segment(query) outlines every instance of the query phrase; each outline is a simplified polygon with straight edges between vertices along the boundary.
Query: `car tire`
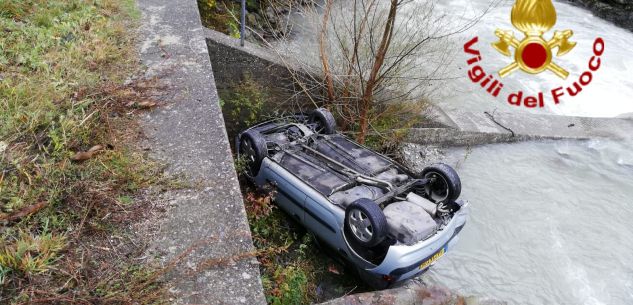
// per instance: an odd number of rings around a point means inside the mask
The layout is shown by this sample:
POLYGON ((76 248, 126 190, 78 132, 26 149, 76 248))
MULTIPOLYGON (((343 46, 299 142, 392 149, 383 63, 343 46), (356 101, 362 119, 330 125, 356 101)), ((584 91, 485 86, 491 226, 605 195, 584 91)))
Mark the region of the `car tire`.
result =
POLYGON ((251 178, 257 176, 263 160, 268 155, 268 151, 266 141, 262 134, 254 130, 249 130, 240 135, 240 157, 245 158, 247 165, 246 171, 248 176, 251 178))
POLYGON ((385 238, 388 230, 386 218, 383 212, 375 202, 369 199, 361 198, 351 203, 346 209, 344 225, 345 230, 356 243, 364 247, 373 247, 382 242, 385 238))
POLYGON ((437 163, 423 169, 421 174, 422 178, 431 179, 435 180, 431 183, 427 183, 424 187, 427 198, 436 203, 447 203, 452 202, 460 196, 461 192, 461 181, 456 171, 448 165, 443 163, 437 163))
POLYGON ((315 132, 322 134, 330 135, 335 133, 337 128, 335 119, 330 111, 324 108, 316 108, 310 115, 309 119, 309 123, 317 125, 314 128, 315 132))

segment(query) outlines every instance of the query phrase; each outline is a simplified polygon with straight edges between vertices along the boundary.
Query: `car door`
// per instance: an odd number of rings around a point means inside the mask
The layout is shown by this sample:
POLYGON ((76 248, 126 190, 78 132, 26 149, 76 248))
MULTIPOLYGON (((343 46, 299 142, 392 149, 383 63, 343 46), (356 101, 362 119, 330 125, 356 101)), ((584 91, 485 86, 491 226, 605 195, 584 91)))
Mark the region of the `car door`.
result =
POLYGON ((267 168, 270 172, 268 174, 272 183, 276 186, 276 193, 275 200, 280 207, 287 213, 298 221, 304 224, 304 213, 303 209, 306 197, 306 194, 296 186, 291 183, 282 175, 271 169, 267 168))
POLYGON ((305 200, 305 225, 322 239, 331 245, 337 245, 338 243, 337 239, 339 234, 338 233, 336 217, 329 208, 330 203, 325 201, 319 201, 320 197, 312 198, 308 196, 305 200))

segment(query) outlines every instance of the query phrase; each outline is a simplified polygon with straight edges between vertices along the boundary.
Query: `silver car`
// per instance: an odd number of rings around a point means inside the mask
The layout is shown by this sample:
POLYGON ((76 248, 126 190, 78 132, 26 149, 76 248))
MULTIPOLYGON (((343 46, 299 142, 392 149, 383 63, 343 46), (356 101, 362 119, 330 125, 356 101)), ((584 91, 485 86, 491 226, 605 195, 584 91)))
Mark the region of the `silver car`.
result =
POLYGON ((321 243, 326 245, 357 270, 361 279, 374 288, 383 289, 423 273, 451 248, 457 242, 457 236, 464 226, 469 213, 468 203, 458 199, 461 191, 461 182, 455 171, 446 164, 435 164, 427 167, 420 173, 413 173, 390 159, 356 143, 337 132, 334 118, 329 111, 319 107, 309 115, 298 115, 262 123, 241 132, 236 138, 238 157, 247 163, 247 174, 258 187, 273 185, 276 190, 276 203, 290 216, 294 218, 315 235, 321 243))

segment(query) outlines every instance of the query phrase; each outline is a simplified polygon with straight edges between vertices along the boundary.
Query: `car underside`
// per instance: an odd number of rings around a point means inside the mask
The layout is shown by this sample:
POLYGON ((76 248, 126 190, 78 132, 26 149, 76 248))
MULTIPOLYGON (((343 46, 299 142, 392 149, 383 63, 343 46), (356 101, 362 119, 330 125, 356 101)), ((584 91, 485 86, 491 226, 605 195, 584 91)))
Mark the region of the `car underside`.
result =
POLYGON ((405 279, 423 271, 446 251, 446 247, 463 227, 466 213, 465 202, 457 200, 461 189, 461 182, 453 169, 443 164, 431 165, 419 174, 413 173, 392 160, 361 145, 336 132, 334 120, 330 113, 323 109, 317 109, 311 116, 297 115, 256 125, 241 133, 236 141, 239 158, 245 158, 248 164, 248 175, 259 186, 274 185, 278 193, 276 201, 288 214, 295 217, 321 240, 348 261, 353 263, 366 281, 376 287, 405 279), (390 253, 399 252, 408 258, 390 257, 390 253), (375 279, 381 276, 385 279, 377 284, 366 279, 375 279), (456 212, 460 214, 460 221, 454 221, 456 212))

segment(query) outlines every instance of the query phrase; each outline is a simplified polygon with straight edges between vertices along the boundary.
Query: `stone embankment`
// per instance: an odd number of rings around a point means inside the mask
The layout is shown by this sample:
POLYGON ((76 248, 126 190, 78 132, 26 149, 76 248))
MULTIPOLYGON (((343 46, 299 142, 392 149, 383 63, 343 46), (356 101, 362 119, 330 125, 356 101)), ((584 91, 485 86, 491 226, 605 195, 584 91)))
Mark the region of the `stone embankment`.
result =
POLYGON ((597 16, 613 23, 623 28, 633 31, 633 2, 629 0, 568 0, 569 2, 577 4, 590 10, 597 16))
POLYGON ((346 296, 323 303, 321 305, 356 305, 360 304, 389 305, 416 305, 420 304, 431 305, 503 305, 508 303, 492 300, 479 300, 475 298, 463 297, 448 289, 435 286, 430 286, 420 281, 412 280, 400 287, 381 291, 355 294, 346 296))

